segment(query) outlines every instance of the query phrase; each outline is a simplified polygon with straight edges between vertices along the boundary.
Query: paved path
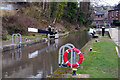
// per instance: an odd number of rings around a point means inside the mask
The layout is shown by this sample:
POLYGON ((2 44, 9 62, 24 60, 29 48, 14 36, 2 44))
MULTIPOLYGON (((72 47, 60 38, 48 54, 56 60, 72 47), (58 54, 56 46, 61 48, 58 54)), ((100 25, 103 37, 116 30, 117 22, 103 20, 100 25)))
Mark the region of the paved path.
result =
MULTIPOLYGON (((105 31, 108 31, 110 34, 110 36, 115 43, 119 46, 120 46, 120 29, 116 28, 106 28, 105 31)), ((102 29, 96 29, 96 31, 102 31, 102 29)))
POLYGON ((117 48, 117 46, 115 47, 117 52, 118 57, 120 58, 120 52, 119 54, 120 50, 120 29, 118 28, 110 28, 109 31, 110 35, 112 39, 118 46, 117 48))
POLYGON ((110 28, 109 31, 111 37, 114 42, 119 46, 120 46, 120 35, 119 37, 120 33, 120 29, 116 28, 110 28))

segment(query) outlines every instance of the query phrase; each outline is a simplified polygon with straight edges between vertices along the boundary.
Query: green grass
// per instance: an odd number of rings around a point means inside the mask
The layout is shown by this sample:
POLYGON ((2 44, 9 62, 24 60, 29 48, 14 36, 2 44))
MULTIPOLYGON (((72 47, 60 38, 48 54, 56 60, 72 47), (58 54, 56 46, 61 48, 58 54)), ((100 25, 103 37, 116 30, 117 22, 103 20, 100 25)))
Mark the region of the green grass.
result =
MULTIPOLYGON (((22 35, 22 39, 27 39, 25 38, 29 39, 33 39, 33 40, 39 37, 42 37, 39 39, 45 38, 47 36, 45 35, 41 34, 43 35, 38 35, 32 36, 34 35, 28 36, 26 36, 22 35)), ((6 42, 8 42, 6 41, 12 40, 12 35, 7 35, 7 40, 2 40, 6 42)), ((15 36, 14 35, 14 37, 15 37, 15 36)), ((18 35, 18 37, 19 37, 19 36, 18 35)))
POLYGON ((118 58, 115 48, 116 45, 113 41, 108 38, 101 38, 100 42, 94 43, 92 43, 93 49, 93 51, 97 51, 95 52, 88 52, 86 57, 85 55, 84 58, 84 59, 81 65, 82 67, 83 65, 83 69, 78 69, 77 73, 84 74, 90 74, 90 78, 117 78, 118 70, 118 58))
POLYGON ((22 36, 22 38, 33 38, 33 39, 37 37, 35 36, 22 36))

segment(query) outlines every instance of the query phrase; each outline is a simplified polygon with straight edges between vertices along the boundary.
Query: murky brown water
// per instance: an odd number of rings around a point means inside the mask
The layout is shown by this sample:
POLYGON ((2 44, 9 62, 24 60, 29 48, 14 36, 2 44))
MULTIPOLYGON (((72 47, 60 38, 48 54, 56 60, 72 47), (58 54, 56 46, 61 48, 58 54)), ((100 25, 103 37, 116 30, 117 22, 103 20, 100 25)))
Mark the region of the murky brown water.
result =
POLYGON ((2 70, 2 77, 5 78, 45 78, 52 74, 53 74, 53 73, 58 67, 58 54, 59 48, 63 45, 67 43, 71 43, 76 46, 76 48, 80 49, 82 47, 88 42, 89 38, 88 34, 87 32, 83 32, 81 33, 71 34, 68 36, 64 38, 58 39, 46 42, 47 43, 38 44, 31 46, 20 49, 17 49, 12 51, 4 52, 3 54, 2 67, 3 65, 2 70))

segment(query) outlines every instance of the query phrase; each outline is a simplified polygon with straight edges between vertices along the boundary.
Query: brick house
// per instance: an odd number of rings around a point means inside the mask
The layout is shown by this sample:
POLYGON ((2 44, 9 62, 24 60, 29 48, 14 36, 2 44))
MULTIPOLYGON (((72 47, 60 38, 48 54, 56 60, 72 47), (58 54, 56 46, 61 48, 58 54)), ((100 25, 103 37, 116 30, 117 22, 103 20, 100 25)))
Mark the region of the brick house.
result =
POLYGON ((109 10, 108 13, 108 19, 110 24, 113 24, 114 21, 120 21, 120 10, 116 9, 114 10, 109 10))
POLYGON ((94 11, 92 14, 92 18, 93 20, 92 25, 101 24, 99 25, 104 25, 105 22, 108 23, 108 11, 106 10, 102 10, 100 11, 94 11))

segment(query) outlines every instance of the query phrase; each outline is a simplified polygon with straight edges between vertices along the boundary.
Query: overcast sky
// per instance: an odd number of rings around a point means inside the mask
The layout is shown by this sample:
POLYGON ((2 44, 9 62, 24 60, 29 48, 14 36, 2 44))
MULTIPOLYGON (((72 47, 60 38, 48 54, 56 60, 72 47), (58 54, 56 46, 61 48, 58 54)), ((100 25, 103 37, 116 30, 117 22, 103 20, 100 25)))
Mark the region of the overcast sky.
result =
POLYGON ((111 5, 112 6, 117 5, 120 0, 100 0, 98 4, 99 5, 111 5))

